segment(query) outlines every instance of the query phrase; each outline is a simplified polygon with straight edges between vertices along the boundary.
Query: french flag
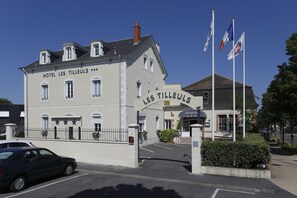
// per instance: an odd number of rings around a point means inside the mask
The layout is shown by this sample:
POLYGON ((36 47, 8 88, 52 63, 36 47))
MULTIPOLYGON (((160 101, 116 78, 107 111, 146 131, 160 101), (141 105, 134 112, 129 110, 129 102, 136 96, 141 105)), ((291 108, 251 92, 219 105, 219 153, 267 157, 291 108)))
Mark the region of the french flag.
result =
POLYGON ((219 50, 221 50, 225 44, 229 41, 232 41, 233 39, 233 29, 232 22, 228 29, 225 33, 222 40, 221 41, 219 46, 219 50))

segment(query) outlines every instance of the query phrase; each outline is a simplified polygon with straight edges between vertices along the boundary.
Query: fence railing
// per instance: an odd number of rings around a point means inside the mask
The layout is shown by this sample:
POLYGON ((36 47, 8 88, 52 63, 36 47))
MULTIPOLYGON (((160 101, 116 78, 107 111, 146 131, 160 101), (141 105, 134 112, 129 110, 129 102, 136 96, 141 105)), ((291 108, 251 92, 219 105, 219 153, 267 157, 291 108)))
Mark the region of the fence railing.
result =
POLYGON ((102 129, 99 131, 95 131, 95 129, 90 128, 86 128, 76 127, 78 128, 70 127, 61 128, 53 127, 55 128, 50 128, 46 130, 45 130, 38 128, 29 128, 27 132, 26 133, 26 137, 29 138, 55 139, 72 140, 85 140, 92 141, 113 142, 128 142, 128 129, 102 129))

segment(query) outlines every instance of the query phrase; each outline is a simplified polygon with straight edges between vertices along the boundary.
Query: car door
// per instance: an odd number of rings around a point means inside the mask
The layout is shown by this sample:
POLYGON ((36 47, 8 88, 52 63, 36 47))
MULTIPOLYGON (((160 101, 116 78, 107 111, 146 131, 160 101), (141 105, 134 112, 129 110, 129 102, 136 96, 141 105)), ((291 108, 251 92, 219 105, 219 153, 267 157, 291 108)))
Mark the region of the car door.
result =
POLYGON ((25 171, 27 174, 29 182, 30 181, 38 180, 46 177, 47 176, 46 167, 46 161, 42 159, 37 151, 38 150, 29 150, 24 152, 24 163, 25 171))
POLYGON ((65 166, 64 162, 59 159, 61 158, 52 152, 46 149, 41 149, 40 148, 39 153, 41 157, 46 163, 46 168, 48 176, 53 176, 62 173, 65 167, 65 166))

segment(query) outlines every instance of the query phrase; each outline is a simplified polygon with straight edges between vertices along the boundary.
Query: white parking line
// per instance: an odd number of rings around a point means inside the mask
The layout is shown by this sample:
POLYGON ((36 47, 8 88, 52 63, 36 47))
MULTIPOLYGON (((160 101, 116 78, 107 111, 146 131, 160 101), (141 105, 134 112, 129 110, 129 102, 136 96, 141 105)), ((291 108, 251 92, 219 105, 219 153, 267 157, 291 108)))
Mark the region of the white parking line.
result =
POLYGON ((63 182, 69 180, 73 179, 87 175, 89 174, 87 173, 79 175, 76 176, 70 177, 69 177, 65 179, 61 180, 51 183, 45 185, 29 190, 25 191, 15 194, 5 197, 5 198, 9 198, 14 197, 28 193, 34 191, 50 186, 63 182))
POLYGON ((149 152, 154 153, 154 151, 144 148, 140 146, 139 148, 149 152))
POLYGON ((170 150, 174 150, 171 148, 167 147, 156 144, 152 144, 158 147, 164 148, 170 150))
POLYGON ((144 156, 140 156, 140 158, 147 159, 151 159, 153 157, 144 156))
POLYGON ((252 192, 238 191, 234 190, 222 189, 217 188, 211 198, 215 198, 218 192, 221 191, 233 192, 238 193, 249 194, 254 195, 256 194, 252 192))

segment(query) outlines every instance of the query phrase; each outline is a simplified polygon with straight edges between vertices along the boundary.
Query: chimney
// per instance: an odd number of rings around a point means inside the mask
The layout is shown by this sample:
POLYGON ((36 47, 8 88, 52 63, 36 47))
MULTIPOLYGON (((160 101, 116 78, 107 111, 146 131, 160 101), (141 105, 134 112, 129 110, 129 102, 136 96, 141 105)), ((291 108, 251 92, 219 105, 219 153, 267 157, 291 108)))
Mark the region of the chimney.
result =
POLYGON ((136 23, 134 27, 134 45, 138 44, 139 42, 140 44, 140 27, 138 23, 138 21, 136 21, 136 23))

